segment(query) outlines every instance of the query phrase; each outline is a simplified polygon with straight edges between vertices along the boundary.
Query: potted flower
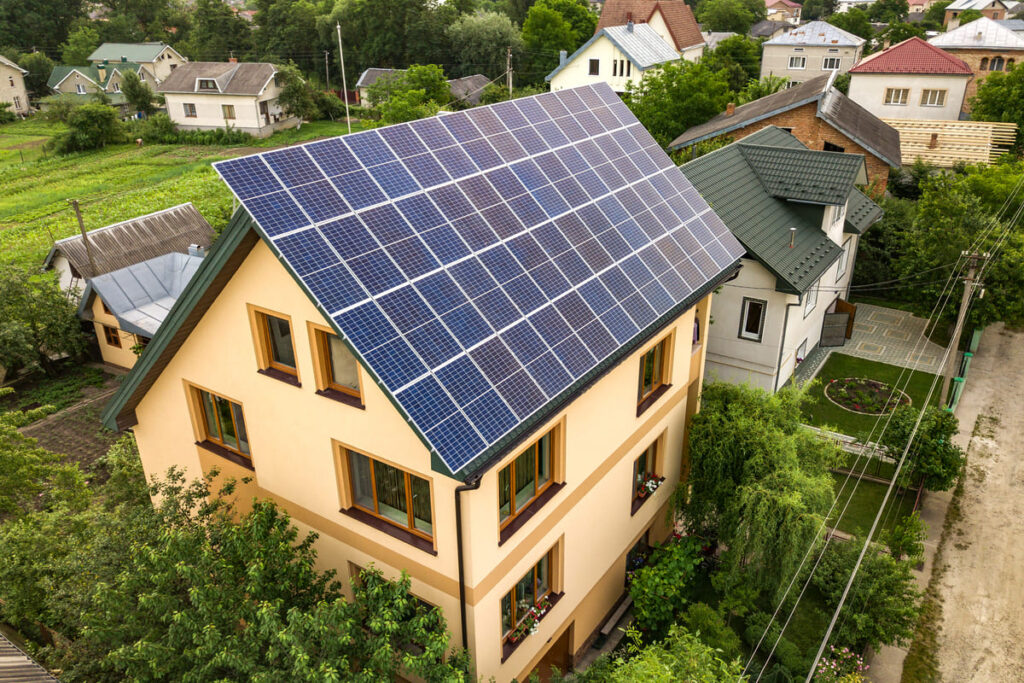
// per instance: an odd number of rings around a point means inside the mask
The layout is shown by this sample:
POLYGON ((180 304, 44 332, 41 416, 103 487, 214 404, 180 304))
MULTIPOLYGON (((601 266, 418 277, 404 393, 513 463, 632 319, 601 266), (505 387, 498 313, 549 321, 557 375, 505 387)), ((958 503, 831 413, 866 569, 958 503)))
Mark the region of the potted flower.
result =
POLYGON ((527 609, 525 615, 519 624, 512 632, 509 637, 509 640, 514 643, 518 642, 527 636, 537 632, 538 623, 551 607, 550 600, 545 596, 541 601, 527 609))
POLYGON ((639 479, 637 487, 637 497, 643 498, 657 490, 660 486, 663 480, 651 473, 646 473, 639 479))

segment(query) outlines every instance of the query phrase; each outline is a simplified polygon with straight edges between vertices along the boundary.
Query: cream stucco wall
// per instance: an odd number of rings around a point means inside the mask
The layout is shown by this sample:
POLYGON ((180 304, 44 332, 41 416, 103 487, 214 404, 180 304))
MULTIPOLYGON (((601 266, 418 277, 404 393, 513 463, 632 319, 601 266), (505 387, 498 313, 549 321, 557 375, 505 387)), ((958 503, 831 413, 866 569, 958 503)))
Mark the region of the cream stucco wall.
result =
POLYGON ((629 76, 618 74, 613 76, 613 60, 620 60, 628 64, 627 56, 613 44, 606 36, 602 35, 573 59, 551 79, 551 90, 555 91, 595 83, 604 82, 609 84, 615 92, 625 92, 628 83, 639 83, 646 72, 639 70, 634 64, 629 64, 629 76), (597 59, 599 63, 599 75, 589 75, 590 59, 597 59))
POLYGON ((970 76, 899 74, 877 74, 853 73, 850 80, 849 93, 850 98, 879 118, 945 120, 958 120, 970 76), (946 90, 947 94, 944 106, 920 106, 924 89, 935 90, 946 90), (909 88, 907 105, 885 105, 885 93, 888 88, 909 88))
POLYGON ((167 78, 171 71, 178 66, 187 62, 183 57, 170 47, 166 47, 154 61, 147 63, 154 76, 158 81, 162 81, 167 78))
MULTIPOLYGON (((379 388, 362 372, 364 410, 317 395, 307 323, 323 324, 322 317, 262 242, 257 244, 136 408, 136 435, 147 476, 159 475, 175 464, 194 476, 215 464, 228 473, 256 477, 249 492, 273 498, 286 507, 301 528, 318 530, 320 563, 348 575, 348 566, 374 564, 391 577, 407 569, 415 595, 443 609, 455 644, 461 642, 454 515, 454 489, 460 482, 432 471, 428 451, 379 388), (333 446, 336 441, 400 466, 432 482, 435 554, 421 550, 343 513, 333 446), (242 404, 255 474, 198 446, 186 390, 189 383, 221 394, 242 404), (247 306, 252 304, 291 317, 300 387, 259 374, 247 306)), ((564 436, 564 463, 554 468, 563 473, 564 487, 503 545, 498 546, 497 471, 518 453, 512 453, 484 474, 480 489, 463 494, 469 645, 480 675, 502 682, 521 676, 541 658, 550 639, 572 627, 571 649, 578 652, 622 593, 625 553, 647 528, 655 525, 654 538, 664 538, 664 507, 681 470, 685 421, 696 409, 704 346, 691 347, 695 314, 706 331, 710 296, 651 339, 649 344, 674 333, 670 387, 644 414, 636 416, 637 371, 642 348, 606 374, 548 423, 560 425, 564 436), (560 583, 565 596, 505 663, 501 662, 499 598, 556 543, 561 550, 560 583), (630 513, 633 459, 661 434, 664 440, 659 472, 669 480, 632 517, 630 513)))
POLYGON ((103 362, 127 369, 133 368, 139 357, 130 349, 139 342, 137 336, 132 333, 120 330, 118 322, 114 316, 104 311, 102 302, 99 296, 93 296, 89 307, 92 315, 94 327, 103 362), (113 346, 107 342, 103 326, 108 326, 117 330, 121 343, 120 347, 113 346))
POLYGON ((850 70, 860 59, 862 47, 840 46, 815 46, 771 45, 766 43, 763 47, 761 71, 761 78, 771 75, 788 78, 794 83, 801 83, 825 74, 831 74, 833 70, 823 69, 823 60, 827 57, 837 57, 841 59, 838 73, 844 73, 850 70), (806 56, 805 69, 789 69, 789 60, 791 56, 806 56))
POLYGON ((24 77, 21 71, 0 62, 0 102, 11 102, 10 112, 17 114, 27 114, 30 109, 29 100, 24 81, 24 77))
POLYGON ((58 92, 74 94, 78 93, 77 85, 81 85, 86 93, 93 93, 101 90, 95 82, 76 71, 73 71, 62 81, 55 88, 58 92))
POLYGON ((297 119, 285 117, 277 99, 281 89, 271 81, 263 92, 257 96, 226 95, 219 93, 164 93, 166 109, 170 118, 180 130, 205 130, 228 127, 234 128, 259 137, 266 137, 276 130, 297 125, 297 119), (235 119, 225 119, 222 105, 233 105, 235 110, 235 119), (184 103, 195 104, 196 117, 185 117, 184 103), (267 102, 270 116, 270 124, 260 112, 261 102, 267 102), (280 121, 275 123, 273 119, 275 115, 281 117, 280 121))

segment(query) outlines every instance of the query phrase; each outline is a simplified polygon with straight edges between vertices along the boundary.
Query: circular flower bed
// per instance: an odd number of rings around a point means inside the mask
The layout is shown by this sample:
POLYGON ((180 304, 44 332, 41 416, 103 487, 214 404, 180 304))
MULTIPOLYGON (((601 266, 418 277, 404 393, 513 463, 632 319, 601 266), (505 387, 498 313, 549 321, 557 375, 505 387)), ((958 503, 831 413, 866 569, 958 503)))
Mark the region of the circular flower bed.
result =
POLYGON ((825 396, 832 402, 849 411, 869 415, 879 415, 886 414, 899 406, 910 405, 911 399, 905 392, 898 390, 883 382, 864 378, 833 379, 824 389, 825 396))

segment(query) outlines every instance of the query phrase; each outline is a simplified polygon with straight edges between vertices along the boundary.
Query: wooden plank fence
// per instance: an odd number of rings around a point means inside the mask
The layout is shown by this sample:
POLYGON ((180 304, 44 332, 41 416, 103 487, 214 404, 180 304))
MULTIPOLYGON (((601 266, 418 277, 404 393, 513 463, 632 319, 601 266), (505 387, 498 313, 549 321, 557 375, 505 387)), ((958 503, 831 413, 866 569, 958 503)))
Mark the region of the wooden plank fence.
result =
POLYGON ((881 119, 899 132, 902 160, 903 164, 912 164, 919 158, 927 163, 942 167, 951 167, 958 161, 987 164, 992 163, 1010 150, 1016 138, 1017 124, 1000 122, 936 120, 881 119))

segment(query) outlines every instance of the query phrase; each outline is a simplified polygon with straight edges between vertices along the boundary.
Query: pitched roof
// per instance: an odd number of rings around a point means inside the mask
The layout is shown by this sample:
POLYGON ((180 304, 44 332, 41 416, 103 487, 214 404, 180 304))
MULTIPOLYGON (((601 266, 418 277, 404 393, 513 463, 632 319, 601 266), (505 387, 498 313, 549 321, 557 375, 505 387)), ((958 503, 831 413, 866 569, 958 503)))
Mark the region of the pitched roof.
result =
POLYGON ((794 26, 790 22, 770 20, 765 19, 753 24, 748 32, 749 35, 754 38, 771 36, 780 29, 790 30, 794 26))
POLYGON ((174 69, 167 78, 157 86, 157 93, 187 93, 204 94, 259 95, 276 72, 276 68, 272 63, 228 62, 189 62, 174 69), (216 80, 219 91, 198 91, 196 82, 199 78, 216 80))
POLYGON ((738 35, 740 35, 734 32, 716 32, 708 31, 703 34, 708 51, 717 48, 718 44, 727 39, 738 35))
POLYGON ((1005 19, 1003 20, 998 20, 997 23, 1004 27, 1017 33, 1024 32, 1024 19, 1005 19))
POLYGON ((633 66, 642 71, 661 64, 681 60, 680 54, 668 43, 648 24, 629 24, 622 26, 612 26, 600 30, 570 56, 545 77, 546 82, 552 80, 558 73, 567 68, 594 43, 602 37, 606 38, 623 53, 633 66))
POLYGON ((945 8, 947 11, 952 10, 962 11, 971 9, 980 10, 987 8, 994 4, 998 4, 1006 7, 1007 5, 999 0, 955 0, 945 8))
POLYGON ((246 234, 255 230, 431 451, 434 471, 461 479, 480 472, 520 443, 565 405, 730 275, 743 251, 740 245, 607 84, 602 82, 214 163, 253 219, 235 217, 204 262, 106 412, 105 419, 126 427, 145 389, 201 317, 200 303, 212 300, 203 289, 221 287, 230 276, 219 271, 245 259, 224 252, 247 250, 246 234))
POLYGON ((931 44, 919 37, 914 36, 880 52, 875 53, 864 58, 850 70, 850 74, 910 74, 933 75, 972 75, 971 68, 962 60, 931 44))
POLYGON ((764 45, 814 45, 831 46, 835 45, 856 47, 863 45, 866 41, 862 38, 823 21, 812 21, 797 27, 784 34, 768 40, 764 45))
POLYGON ((845 190, 847 197, 854 190, 853 159, 863 165, 863 158, 858 155, 811 151, 790 134, 772 125, 746 138, 684 164, 681 169, 746 249, 749 256, 758 260, 777 277, 777 290, 800 294, 811 287, 826 269, 840 257, 842 250, 821 228, 823 213, 821 206, 788 200, 779 194, 825 198, 835 202, 845 190), (798 186, 786 186, 794 179, 787 177, 798 169, 808 174, 798 186), (790 228, 796 228, 790 248, 790 228))
POLYGON ((858 189, 854 188, 850 194, 845 219, 844 231, 859 234, 863 234, 866 229, 879 220, 884 214, 884 210, 858 189))
POLYGON ((95 83, 102 88, 106 88, 115 72, 123 74, 130 70, 138 73, 143 67, 137 63, 129 62, 116 62, 106 67, 102 76, 100 74, 101 67, 95 65, 77 66, 55 65, 51 73, 47 84, 51 89, 55 88, 70 74, 76 71, 95 83))
POLYGON ((93 293, 97 294, 118 321, 120 328, 128 332, 151 338, 155 335, 178 297, 194 275, 202 261, 202 256, 172 252, 89 279, 79 305, 79 315, 83 316, 87 311, 93 293))
POLYGON ((0 64, 8 66, 19 71, 23 74, 27 74, 30 72, 28 70, 24 69, 14 62, 1 55, 0 56, 0 64))
POLYGON ((63 254, 82 278, 91 278, 171 252, 186 253, 192 243, 206 248, 213 242, 215 235, 214 230, 190 202, 88 232, 89 244, 96 262, 96 273, 91 267, 86 247, 81 236, 77 235, 57 241, 48 254, 43 265, 45 270, 51 268, 57 254, 63 254))
POLYGON ((131 62, 153 62, 163 50, 169 46, 161 42, 127 43, 108 43, 102 44, 87 57, 90 62, 95 61, 109 60, 111 62, 120 61, 124 58, 131 62))
POLYGON ((931 38, 928 42, 933 45, 945 49, 968 48, 989 48, 1019 50, 1024 50, 1024 38, 1000 23, 985 16, 955 29, 931 38))
POLYGON ((704 43, 702 35, 691 8, 684 0, 606 0, 602 9, 595 33, 607 27, 623 25, 631 21, 635 23, 649 22, 655 11, 659 11, 675 43, 675 48, 679 51, 704 43))
POLYGON ((354 87, 359 88, 368 87, 374 84, 381 77, 387 75, 396 75, 404 73, 405 69, 375 68, 367 68, 360 76, 354 87))
POLYGON ((19 683, 51 683, 58 680, 17 647, 0 632, 0 682, 19 683))
POLYGON ((802 106, 817 102, 817 116, 883 161, 894 167, 901 166, 899 134, 896 130, 834 88, 829 85, 830 75, 822 75, 792 88, 785 89, 736 108, 731 116, 722 113, 705 123, 687 130, 670 144, 670 149, 681 149, 705 140, 720 136, 802 106))
POLYGON ((799 8, 803 6, 799 3, 795 2, 792 0, 765 0, 766 7, 771 7, 780 4, 790 8, 799 8))
POLYGON ((452 79, 448 81, 452 97, 463 102, 474 105, 478 105, 484 90, 491 82, 485 75, 480 74, 476 74, 460 78, 452 79))

